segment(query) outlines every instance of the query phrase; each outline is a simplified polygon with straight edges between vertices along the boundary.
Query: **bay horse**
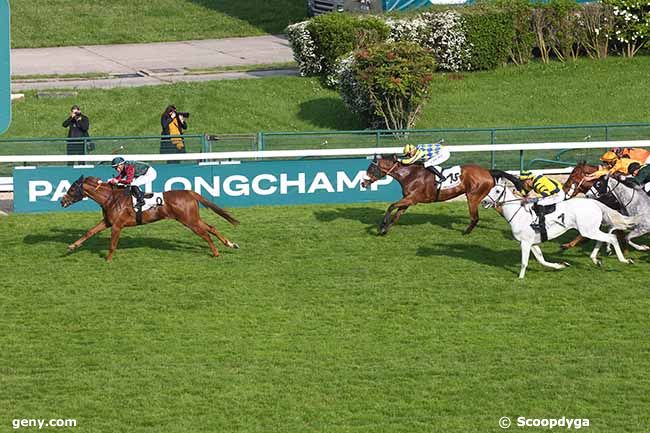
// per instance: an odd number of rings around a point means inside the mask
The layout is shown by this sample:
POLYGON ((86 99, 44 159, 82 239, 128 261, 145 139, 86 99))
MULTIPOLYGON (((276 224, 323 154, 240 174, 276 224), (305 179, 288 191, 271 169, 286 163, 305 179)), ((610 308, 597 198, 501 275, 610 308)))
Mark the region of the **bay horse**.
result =
POLYGON ((388 208, 379 227, 379 235, 385 235, 392 226, 399 220, 402 215, 410 206, 420 203, 442 202, 466 194, 470 218, 470 223, 462 234, 467 235, 472 231, 479 221, 478 208, 483 199, 495 185, 496 180, 503 178, 508 179, 520 189, 522 185, 521 181, 515 176, 499 170, 489 170, 475 164, 461 165, 460 184, 450 188, 440 189, 434 174, 421 164, 404 165, 400 162, 396 155, 384 156, 375 155, 366 172, 367 179, 362 182, 362 186, 365 188, 380 179, 388 175, 400 183, 403 195, 402 199, 391 204, 388 208), (396 209, 395 215, 391 213, 396 209))
MULTIPOLYGON (((129 189, 112 185, 94 177, 88 177, 80 176, 70 187, 60 201, 64 209, 88 196, 102 207, 103 216, 99 223, 92 228, 78 240, 68 246, 68 250, 72 252, 78 248, 87 240, 96 234, 110 227, 111 231, 111 241, 106 260, 110 262, 118 243, 122 228, 137 225, 136 218, 136 213, 132 205, 132 199, 129 189)), ((163 204, 142 212, 142 225, 165 219, 175 219, 208 242, 214 257, 218 257, 219 253, 209 234, 215 235, 227 248, 240 248, 237 244, 227 239, 212 226, 201 219, 199 212, 199 202, 234 225, 240 224, 232 215, 194 191, 180 190, 172 190, 163 193, 163 204)))

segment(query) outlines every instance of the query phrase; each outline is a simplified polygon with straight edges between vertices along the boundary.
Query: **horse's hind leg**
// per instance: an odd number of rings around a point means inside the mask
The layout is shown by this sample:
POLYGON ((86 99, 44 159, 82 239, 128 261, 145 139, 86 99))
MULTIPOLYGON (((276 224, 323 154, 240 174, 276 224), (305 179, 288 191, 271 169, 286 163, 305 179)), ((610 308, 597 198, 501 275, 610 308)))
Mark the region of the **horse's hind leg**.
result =
MULTIPOLYGON (((584 236, 588 238, 593 239, 597 241, 611 244, 614 248, 617 257, 620 262, 625 263, 633 263, 632 260, 625 259, 617 239, 616 235, 604 233, 596 227, 595 228, 586 230, 586 231, 581 230, 580 233, 584 236)), ((597 251, 595 248, 591 256, 593 261, 597 252, 597 251)))
POLYGON ((214 235, 219 239, 222 244, 230 248, 235 248, 235 249, 239 248, 239 245, 231 241, 225 237, 213 226, 201 220, 200 222, 205 228, 208 232, 214 235))
POLYGON ((482 199, 486 196, 489 191, 479 191, 466 195, 470 217, 470 223, 467 227, 462 233, 466 235, 470 234, 479 222, 479 205, 482 199))
POLYGON ((583 242, 585 238, 580 235, 577 236, 571 241, 567 243, 561 245, 561 249, 565 250, 573 248, 580 243, 583 242))
POLYGON ((191 224, 178 220, 200 237, 204 239, 209 245, 215 258, 219 256, 219 252, 212 240, 209 233, 205 223, 201 224, 202 222, 199 218, 198 222, 191 224))
POLYGON ((110 261, 111 263, 114 252, 117 247, 119 240, 122 228, 117 226, 112 226, 111 239, 110 247, 106 259, 109 263, 110 261))
POLYGON ((635 243, 630 240, 643 235, 648 232, 646 228, 641 229, 637 226, 634 230, 629 233, 625 238, 628 244, 637 250, 641 251, 645 251, 650 250, 650 247, 647 245, 640 245, 635 243))

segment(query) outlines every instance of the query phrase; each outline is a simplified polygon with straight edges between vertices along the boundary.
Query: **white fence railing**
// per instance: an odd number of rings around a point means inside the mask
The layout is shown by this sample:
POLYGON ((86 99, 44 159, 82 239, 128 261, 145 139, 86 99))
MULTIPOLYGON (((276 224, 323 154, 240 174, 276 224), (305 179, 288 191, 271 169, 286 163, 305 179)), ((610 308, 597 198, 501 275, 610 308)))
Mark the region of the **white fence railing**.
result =
MULTIPOLYGON (((316 157, 353 156, 370 156, 374 154, 399 153, 403 151, 401 147, 374 147, 370 148, 342 149, 315 149, 293 150, 253 151, 220 152, 173 154, 129 154, 127 158, 136 160, 149 161, 227 160, 253 159, 316 157)), ((575 149, 602 148, 609 148, 618 146, 633 147, 650 147, 650 140, 633 140, 625 141, 570 142, 536 143, 498 144, 447 146, 451 153, 462 152, 486 152, 575 149)), ((110 161, 117 155, 9 155, 0 157, 0 163, 11 163, 76 162, 105 162, 110 161)))
MULTIPOLYGON (((315 157, 356 156, 370 156, 377 154, 401 153, 402 147, 373 147, 371 148, 341 149, 314 149, 292 150, 220 152, 175 154, 132 154, 126 155, 129 159, 153 162, 164 161, 226 161, 256 159, 315 157)), ((633 140, 627 141, 569 142, 498 144, 447 146, 451 153, 547 150, 580 149, 623 147, 650 147, 650 140, 633 140)), ((23 164, 81 162, 85 164, 110 161, 117 155, 9 155, 0 157, 0 163, 10 163, 23 164)), ((13 179, 9 177, 0 178, 0 191, 13 192, 13 179)), ((569 173, 572 168, 555 168, 544 170, 534 170, 534 172, 555 173, 569 173)))

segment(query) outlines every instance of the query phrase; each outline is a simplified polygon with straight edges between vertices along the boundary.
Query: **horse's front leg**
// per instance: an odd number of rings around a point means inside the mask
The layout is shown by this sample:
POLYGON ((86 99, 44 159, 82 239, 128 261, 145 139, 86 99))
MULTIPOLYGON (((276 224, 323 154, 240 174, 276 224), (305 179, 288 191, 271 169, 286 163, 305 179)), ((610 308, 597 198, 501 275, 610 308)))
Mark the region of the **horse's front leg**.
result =
POLYGON ((103 218, 98 224, 89 230, 89 231, 76 241, 68 246, 68 251, 72 252, 73 251, 78 248, 87 240, 91 237, 107 228, 106 222, 103 218))
POLYGON ((413 204, 413 201, 409 198, 403 198, 397 202, 391 204, 388 208, 384 216, 379 228, 379 234, 383 235, 387 234, 388 230, 399 218, 403 212, 407 208, 413 204), (401 210, 391 217, 392 212, 397 208, 401 210))
POLYGON ((521 248, 521 266, 519 275, 519 279, 523 279, 525 275, 526 269, 528 265, 532 244, 531 243, 522 241, 520 244, 521 248))

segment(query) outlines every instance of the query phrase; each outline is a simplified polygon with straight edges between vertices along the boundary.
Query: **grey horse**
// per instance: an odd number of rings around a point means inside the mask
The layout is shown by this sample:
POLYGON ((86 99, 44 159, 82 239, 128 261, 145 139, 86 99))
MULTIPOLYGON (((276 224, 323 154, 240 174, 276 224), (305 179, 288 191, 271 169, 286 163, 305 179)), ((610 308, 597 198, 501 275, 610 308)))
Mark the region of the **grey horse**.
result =
POLYGON ((650 232, 650 199, 643 187, 639 186, 631 187, 613 177, 607 179, 607 192, 610 192, 619 202, 622 208, 629 216, 636 217, 636 224, 634 228, 626 237, 627 243, 637 250, 644 251, 650 250, 650 246, 646 245, 638 245, 631 240, 650 232))

